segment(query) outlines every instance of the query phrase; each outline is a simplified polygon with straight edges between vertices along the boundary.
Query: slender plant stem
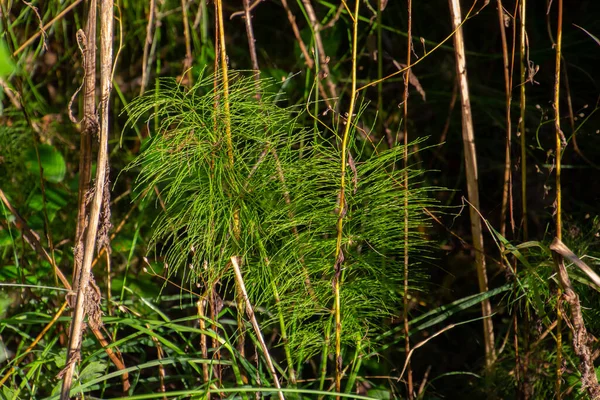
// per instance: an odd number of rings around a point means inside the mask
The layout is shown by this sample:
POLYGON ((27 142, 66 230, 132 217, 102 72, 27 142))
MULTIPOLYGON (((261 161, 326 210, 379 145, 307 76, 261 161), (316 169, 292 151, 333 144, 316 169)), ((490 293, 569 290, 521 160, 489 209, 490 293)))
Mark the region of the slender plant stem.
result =
MULTIPOLYGON (((276 388, 281 389, 280 383, 274 366, 266 344, 256 318, 246 290, 244 282, 238 262, 238 256, 232 256, 231 261, 238 287, 239 287, 246 305, 246 312, 255 331, 256 336, 259 342, 268 367, 273 379, 276 388)), ((283 392, 279 391, 278 394, 280 400, 285 400, 283 392)))
POLYGON ((348 146, 355 105, 357 82, 357 54, 358 18, 360 1, 356 0, 355 4, 352 39, 352 58, 350 102, 347 119, 342 139, 341 148, 341 162, 339 202, 338 208, 337 235, 334 272, 335 272, 334 283, 334 290, 335 304, 334 308, 335 318, 335 388, 338 393, 341 391, 341 383, 343 362, 341 352, 342 322, 341 319, 341 304, 340 295, 342 275, 341 272, 343 260, 342 244, 343 234, 343 223, 346 210, 345 185, 346 183, 346 170, 348 146))
POLYGON ((191 41, 189 24, 188 13, 188 7, 189 3, 188 0, 181 0, 184 35, 186 52, 185 59, 183 65, 183 73, 182 78, 188 86, 193 86, 193 80, 192 73, 191 69, 193 60, 191 45, 191 41))
MULTIPOLYGON (((561 181, 561 159, 562 155, 563 139, 560 122, 560 85, 561 67, 562 45, 563 0, 558 0, 557 31, 555 49, 555 73, 554 92, 555 136, 556 188, 556 236, 560 241, 562 238, 562 204, 561 181)), ((557 313, 556 353, 556 398, 560 400, 562 397, 561 391, 562 375, 562 312, 562 291, 560 288, 558 292, 557 313)), ((556 254, 557 263, 562 263, 562 255, 556 254)))
MULTIPOLYGON (((225 114, 225 125, 227 148, 229 160, 229 166, 233 171, 234 167, 234 161, 233 144, 231 126, 229 91, 228 66, 227 59, 225 38, 222 0, 216 0, 218 27, 218 33, 220 45, 221 72, 221 76, 223 83, 223 102, 225 114)), ((245 327, 242 315, 244 312, 244 303, 242 294, 239 290, 237 294, 237 307, 238 311, 237 319, 239 332, 237 345, 240 355, 244 358, 245 352, 245 327)), ((239 241, 241 233, 240 212, 239 207, 235 207, 233 211, 233 235, 236 242, 239 241)))
POLYGON ((92 301, 89 297, 91 269, 97 237, 99 219, 104 197, 104 191, 109 189, 105 187, 108 162, 109 104, 113 58, 112 52, 113 40, 113 10, 114 4, 112 0, 103 0, 101 4, 100 12, 101 28, 101 61, 100 76, 101 100, 100 141, 97 164, 95 191, 91 206, 83 260, 80 275, 80 280, 77 292, 76 305, 73 313, 66 364, 61 395, 61 400, 68 400, 76 363, 80 353, 83 333, 83 327, 86 303, 92 301))
POLYGON ((142 80, 140 88, 140 96, 144 94, 147 83, 148 85, 149 73, 148 75, 150 65, 148 61, 150 48, 154 40, 153 37, 153 31, 155 15, 156 14, 155 9, 155 0, 149 0, 149 10, 147 20, 146 33, 146 37, 144 42, 144 46, 142 62, 142 80))
POLYGON ((250 4, 250 0, 243 0, 244 10, 244 16, 246 31, 248 42, 250 55, 252 64, 252 68, 254 72, 254 78, 256 82, 257 86, 257 94, 256 92, 257 99, 260 98, 259 85, 260 76, 260 72, 259 68, 257 55, 256 51, 255 38, 252 21, 251 9, 250 4))
POLYGON ((528 240, 528 235, 527 200, 527 164, 525 120, 526 108, 526 90, 528 63, 526 56, 527 37, 526 28, 526 8, 527 0, 521 0, 520 15, 520 62, 521 68, 520 75, 520 122, 519 127, 521 151, 521 189, 523 240, 528 240))
POLYGON ((503 66, 505 86, 505 107, 506 129, 506 138, 504 176, 502 198, 500 229, 500 234, 506 237, 506 224, 511 182, 511 147, 512 137, 511 106, 512 98, 511 75, 508 53, 508 46, 506 34, 504 15, 504 9, 502 4, 502 0, 497 0, 498 16, 498 21, 502 45, 503 66))
MULTIPOLYGON (((382 34, 382 25, 381 27, 382 12, 381 8, 382 0, 377 0, 377 10, 376 20, 377 26, 376 30, 377 34, 377 78, 378 82, 377 87, 377 101, 378 123, 378 133, 383 136, 385 127, 384 123, 385 115, 384 117, 383 96, 383 83, 382 79, 383 75, 383 57, 382 34)), ((393 145, 393 143, 389 143, 390 149, 393 145)))
MULTIPOLYGON (((409 177, 408 170, 408 108, 409 86, 411 70, 409 67, 404 76, 404 92, 403 97, 404 129, 403 142, 404 148, 403 152, 404 180, 404 271, 403 294, 403 317, 405 337, 405 353, 408 357, 411 351, 408 315, 409 301, 409 211, 408 196, 409 198, 408 181, 409 177)), ((406 65, 411 66, 412 46, 412 0, 408 0, 407 5, 407 42, 406 65)), ((407 359, 407 399, 412 400, 414 391, 411 362, 407 359)))
POLYGON ((336 87, 330 76, 330 70, 328 64, 328 58, 326 55, 325 50, 320 32, 321 28, 321 25, 317 17, 311 2, 311 0, 300 0, 306 12, 314 38, 317 49, 319 60, 327 86, 329 90, 329 96, 324 98, 331 98, 329 97, 337 98, 337 92, 336 87))
POLYGON ((308 50, 301 37, 300 30, 296 22, 296 18, 293 13, 292 13, 286 0, 282 0, 282 4, 285 10, 293 32, 297 42, 304 57, 306 65, 310 69, 312 69, 314 65, 314 61, 310 54, 309 54, 308 50))
POLYGON ((225 112, 225 124, 227 147, 228 154, 230 165, 233 169, 234 161, 232 138, 230 118, 229 90, 228 69, 226 48, 224 30, 222 0, 216 0, 215 2, 217 10, 219 44, 221 67, 221 76, 223 83, 223 100, 225 112))
POLYGON ((288 363, 289 373, 289 378, 292 385, 296 385, 296 373, 294 368, 293 359, 291 355, 291 350, 289 344, 285 322, 281 305, 280 295, 274 280, 271 280, 271 284, 273 291, 276 304, 278 311, 278 316, 281 333, 281 339, 283 343, 285 355, 288 363))
MULTIPOLYGON (((320 391, 324 390, 325 382, 327 375, 327 361, 329 356, 329 352, 331 337, 331 324, 327 324, 325 330, 324 341, 321 352, 321 361, 320 372, 319 389, 320 391)), ((320 400, 324 397, 320 395, 319 400, 320 400)))
MULTIPOLYGON (((471 229, 480 294, 488 291, 488 281, 486 268, 482 227, 478 212, 480 208, 479 201, 478 172, 470 97, 468 86, 464 41, 462 27, 462 18, 459 0, 450 0, 450 9, 454 32, 454 40, 456 59, 456 69, 459 81, 459 89, 461 94, 462 130, 468 195, 470 206, 471 229)), ((482 309, 486 366, 491 367, 495 359, 494 336, 493 326, 491 318, 491 302, 487 299, 481 303, 482 309)))
POLYGON ((80 136, 79 185, 78 194, 78 212, 76 228, 75 241, 73 279, 73 287, 77 290, 82 259, 86 226, 87 200, 91 177, 92 161, 92 149, 91 145, 92 137, 97 135, 98 125, 96 114, 96 33, 97 5, 96 0, 90 0, 88 4, 85 38, 77 37, 85 41, 85 48, 83 52, 84 78, 84 104, 83 129, 80 136))

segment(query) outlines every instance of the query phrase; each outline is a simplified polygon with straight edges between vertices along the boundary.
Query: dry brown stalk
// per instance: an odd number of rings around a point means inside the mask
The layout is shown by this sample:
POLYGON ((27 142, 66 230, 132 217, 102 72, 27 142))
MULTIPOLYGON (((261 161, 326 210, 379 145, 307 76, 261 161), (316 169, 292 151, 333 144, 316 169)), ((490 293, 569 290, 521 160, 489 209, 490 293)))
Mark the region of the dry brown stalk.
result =
POLYGON ((330 76, 330 70, 328 65, 329 59, 326 54, 320 32, 321 26, 310 0, 302 0, 307 15, 313 31, 319 59, 319 67, 323 72, 323 76, 318 76, 316 79, 325 78, 326 83, 329 90, 329 95, 325 98, 337 98, 337 92, 336 87, 330 76))
MULTIPOLYGON (((280 383, 270 355, 254 313, 252 305, 249 299, 239 265, 237 256, 232 256, 231 260, 238 288, 242 294, 245 305, 246 313, 252 325, 262 350, 268 367, 273 379, 276 388, 281 389, 280 383)), ((280 400, 285 400, 283 392, 279 391, 278 396, 280 400)))
POLYGON ((301 37, 299 28, 298 28, 294 14, 292 13, 286 0, 282 0, 282 4, 285 10, 292 29, 297 42, 304 57, 305 62, 309 69, 312 69, 314 65, 314 61, 309 53, 305 44, 301 37))
POLYGON ((512 183, 511 174, 511 153, 512 131, 511 109, 512 97, 512 72, 510 68, 508 53, 508 46, 506 34, 505 19, 504 9, 502 4, 502 0, 497 0, 498 19, 502 44, 503 66, 505 86, 505 107, 506 129, 505 163, 504 170, 504 181, 503 185, 501 213, 500 228, 500 234, 506 237, 506 226, 507 212, 509 201, 510 187, 512 183))
POLYGON ((103 0, 100 6, 101 36, 100 57, 100 79, 101 99, 100 108, 101 112, 100 129, 100 138, 94 194, 91 206, 84 250, 83 261, 79 275, 79 283, 77 287, 76 302, 71 325, 66 365, 63 376, 63 382, 61 394, 61 400, 69 400, 70 392, 76 363, 79 358, 83 333, 84 318, 87 313, 90 317, 89 322, 90 326, 98 325, 102 322, 96 319, 100 316, 89 315, 97 304, 91 304, 98 300, 91 295, 93 278, 91 274, 91 265, 93 260, 101 211, 105 198, 108 168, 109 100, 110 96, 113 58, 112 54, 113 36, 113 10, 114 4, 112 0, 103 0))
POLYGON ((149 11, 147 19, 148 21, 146 27, 146 38, 144 43, 144 47, 142 63, 142 80, 140 90, 140 96, 144 94, 149 79, 149 75, 148 71, 150 66, 148 61, 150 48, 154 40, 153 35, 153 29, 156 29, 156 26, 154 22, 156 11, 155 0, 150 0, 149 5, 149 11))
MULTIPOLYGON (((296 22, 296 18, 293 13, 292 13, 286 0, 282 0, 282 4, 285 10, 292 29, 297 42, 302 53, 306 64, 309 69, 313 68, 315 64, 314 61, 301 37, 299 29, 296 22)), ((319 77, 317 77, 317 84, 319 92, 322 98, 325 102, 328 107, 332 106, 331 105, 331 101, 319 77)), ((316 73, 318 74, 318 70, 316 73)))
POLYGON ((98 135, 98 122, 96 112, 96 33, 97 5, 96 0, 89 0, 87 14, 86 31, 84 35, 78 35, 78 39, 86 43, 80 43, 83 47, 83 61, 84 71, 83 94, 84 92, 82 130, 80 136, 79 184, 78 195, 78 210, 75 239, 74 254, 73 285, 76 291, 79 283, 79 275, 81 268, 85 233, 87 228, 86 223, 87 209, 92 167, 92 137, 98 135))
MULTIPOLYGON (((252 68, 255 72, 254 79, 258 82, 260 78, 260 73, 257 56, 254 32, 252 22, 252 17, 251 12, 252 8, 250 5, 250 0, 243 0, 244 10, 244 17, 247 36, 249 46, 249 50, 252 64, 252 68)), ((258 92, 258 88, 257 87, 257 96, 261 96, 258 92)), ((258 1, 254 4, 257 4, 261 1, 258 1)))
MULTIPOLYGON (((465 49, 462 28, 462 14, 458 0, 449 0, 451 16, 454 32, 454 43, 456 59, 456 68, 459 81, 459 88, 461 95, 462 129, 468 197, 471 204, 470 211, 471 229, 480 293, 488 291, 488 285, 481 220, 476 212, 480 209, 479 202, 478 172, 472 116, 466 66, 465 49)), ((490 367, 495 361, 494 335, 492 320, 490 317, 492 313, 490 301, 487 299, 482 302, 482 309, 486 366, 490 367)))
MULTIPOLYGON (((582 389, 585 390, 592 399, 600 399, 600 388, 595 370, 591 348, 592 340, 586 329, 578 296, 572 287, 564 262, 564 258, 574 261, 578 260, 585 265, 586 264, 580 261, 568 247, 563 244, 560 238, 556 237, 550 247, 552 251, 555 266, 559 283, 564 293, 562 296, 569 304, 571 312, 572 324, 568 324, 573 332, 573 349, 580 360, 580 372, 582 376, 582 389)), ((560 384, 557 383, 557 390, 560 390, 560 384)), ((560 392, 557 393, 560 398, 560 392)), ((577 262, 576 265, 581 266, 577 262)))
POLYGON ((193 59, 191 47, 191 41, 189 24, 188 15, 188 0, 181 0, 182 10, 182 14, 184 30, 184 35, 186 52, 185 59, 183 65, 183 70, 182 81, 184 81, 186 85, 190 86, 193 85, 193 80, 191 68, 192 67, 193 59))
MULTIPOLYGON (((198 315, 199 327, 201 331, 205 331, 206 329, 205 317, 206 299, 199 299, 196 304, 198 315)), ((207 340, 206 335, 202 334, 200 336, 200 344, 202 356, 204 359, 208 359, 208 353, 207 340)), ((209 370, 209 366, 206 362, 202 364, 203 374, 203 378, 205 383, 209 383, 210 379, 209 370)))

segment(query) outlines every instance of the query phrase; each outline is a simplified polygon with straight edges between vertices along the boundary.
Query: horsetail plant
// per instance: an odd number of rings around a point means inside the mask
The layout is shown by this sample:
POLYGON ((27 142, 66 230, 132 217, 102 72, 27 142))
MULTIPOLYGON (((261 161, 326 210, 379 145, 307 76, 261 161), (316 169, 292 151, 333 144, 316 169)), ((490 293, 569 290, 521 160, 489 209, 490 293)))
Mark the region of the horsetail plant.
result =
MULTIPOLYGON (((256 95, 255 78, 240 72, 228 73, 228 110, 221 101, 225 88, 222 75, 198 77, 194 86, 188 89, 172 80, 163 79, 156 90, 133 101, 127 109, 130 126, 142 118, 159 122, 140 157, 128 167, 139 171, 136 189, 140 196, 154 196, 148 188, 157 187, 166 209, 155 220, 152 242, 157 255, 163 258, 170 274, 179 273, 191 286, 200 285, 207 291, 220 281, 223 297, 232 296, 227 285, 234 285, 231 257, 236 256, 243 271, 248 298, 254 308, 266 310, 260 316, 261 328, 277 332, 290 373, 282 375, 292 387, 308 360, 321 361, 325 373, 330 369, 337 376, 334 386, 338 394, 342 389, 343 371, 339 362, 345 351, 350 352, 354 364, 370 353, 382 331, 383 319, 403 314, 404 248, 408 245, 410 251, 426 249, 425 240, 416 228, 428 223, 423 208, 434 205, 429 195, 434 188, 420 186, 421 171, 401 167, 406 147, 400 146, 373 155, 371 146, 356 135, 356 125, 350 118, 334 121, 333 132, 344 131, 337 140, 301 126, 299 109, 281 107, 277 104, 278 86, 273 80, 260 80, 260 101, 256 95), (409 241, 405 241, 405 209, 408 214, 409 241), (212 87, 215 79, 219 82, 216 90, 212 87), (407 178, 412 186, 405 190, 407 178)), ((355 381, 357 366, 349 364, 355 381)), ((418 280, 412 280, 411 290, 418 289, 418 280)), ((362 107, 357 107, 355 121, 359 120, 362 107)), ((346 385, 345 392, 352 390, 352 385, 346 385)))

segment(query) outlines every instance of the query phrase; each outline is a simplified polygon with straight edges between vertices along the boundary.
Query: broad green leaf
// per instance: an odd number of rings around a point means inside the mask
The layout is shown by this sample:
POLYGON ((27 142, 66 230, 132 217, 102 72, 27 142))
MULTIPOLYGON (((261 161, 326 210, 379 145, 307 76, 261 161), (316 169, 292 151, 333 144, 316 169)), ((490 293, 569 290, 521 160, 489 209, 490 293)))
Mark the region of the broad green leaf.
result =
MULTIPOLYGON (((52 146, 44 144, 38 146, 39 155, 43 171, 43 176, 47 181, 55 183, 61 182, 64 178, 66 173, 66 163, 61 153, 52 146)), ((39 165, 35 149, 33 148, 27 151, 25 160, 25 166, 28 171, 34 174, 39 174, 39 165)))

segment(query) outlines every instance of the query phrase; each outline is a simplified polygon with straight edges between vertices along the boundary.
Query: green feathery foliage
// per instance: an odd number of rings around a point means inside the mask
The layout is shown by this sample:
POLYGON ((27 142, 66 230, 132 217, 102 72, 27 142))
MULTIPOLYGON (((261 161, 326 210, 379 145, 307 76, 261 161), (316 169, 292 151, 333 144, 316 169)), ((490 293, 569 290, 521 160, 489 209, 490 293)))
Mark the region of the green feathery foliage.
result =
MULTIPOLYGON (((226 120, 220 87, 215 91, 213 87, 214 76, 201 77, 190 90, 168 80, 161 80, 159 89, 132 102, 128 109, 130 125, 149 115, 159 123, 144 152, 129 168, 139 168, 138 191, 150 195, 157 186, 166 208, 156 220, 153 243, 168 265, 170 273, 180 270, 190 282, 210 285, 219 279, 230 280, 230 256, 241 256, 245 280, 252 302, 272 311, 273 321, 288 332, 289 346, 294 349, 294 362, 301 363, 327 346, 332 319, 337 210, 340 181, 340 154, 336 145, 318 133, 304 129, 298 122, 298 110, 279 107, 271 90, 277 86, 273 81, 261 81, 262 98, 255 100, 255 81, 237 72, 230 75, 230 114, 234 156, 233 166, 229 160, 225 134, 226 120), (238 236, 233 230, 235 210, 239 210, 241 231, 238 236)), ((342 322, 345 345, 367 347, 370 339, 381 333, 382 319, 399 314, 402 306, 404 237, 404 196, 409 195, 410 250, 423 250, 427 246, 417 228, 428 223, 423 208, 432 204, 428 192, 434 189, 418 186, 421 171, 409 170, 409 191, 405 190, 404 172, 400 167, 404 150, 401 146, 368 156, 359 146, 351 146, 352 153, 346 179, 346 210, 342 213, 344 220, 342 275, 342 322)))

